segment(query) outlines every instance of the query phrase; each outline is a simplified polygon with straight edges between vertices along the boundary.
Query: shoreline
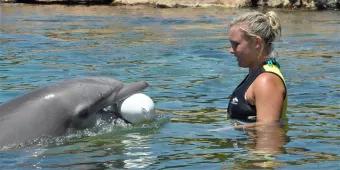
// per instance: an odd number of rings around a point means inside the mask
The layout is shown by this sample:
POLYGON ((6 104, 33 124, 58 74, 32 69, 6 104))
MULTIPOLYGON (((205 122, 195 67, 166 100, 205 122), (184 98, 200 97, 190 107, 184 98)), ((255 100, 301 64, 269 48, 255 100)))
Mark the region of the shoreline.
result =
POLYGON ((47 5, 55 4, 66 5, 98 5, 121 6, 147 6, 157 8, 198 8, 213 7, 236 8, 273 8, 292 9, 315 10, 340 10, 340 0, 331 1, 331 0, 322 1, 320 0, 296 0, 294 3, 290 0, 184 0, 186 1, 180 0, 0 0, 0 3, 22 3, 26 4, 47 5))

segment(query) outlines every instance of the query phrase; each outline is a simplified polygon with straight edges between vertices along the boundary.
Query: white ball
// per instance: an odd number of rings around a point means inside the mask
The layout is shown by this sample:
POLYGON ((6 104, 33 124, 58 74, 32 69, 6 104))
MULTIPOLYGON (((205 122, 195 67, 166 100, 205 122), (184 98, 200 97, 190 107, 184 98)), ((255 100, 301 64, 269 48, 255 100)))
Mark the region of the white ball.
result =
POLYGON ((130 96, 124 100, 120 106, 120 113, 122 117, 126 120, 131 123, 140 123, 146 121, 148 121, 154 119, 155 115, 155 106, 153 100, 148 96, 144 94, 140 93, 137 93, 130 96))

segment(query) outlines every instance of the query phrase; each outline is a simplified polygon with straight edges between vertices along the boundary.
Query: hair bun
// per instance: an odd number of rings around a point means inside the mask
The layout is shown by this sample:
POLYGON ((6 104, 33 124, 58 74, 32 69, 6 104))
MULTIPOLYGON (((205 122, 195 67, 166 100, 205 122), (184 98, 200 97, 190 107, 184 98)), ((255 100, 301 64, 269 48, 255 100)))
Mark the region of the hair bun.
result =
POLYGON ((276 33, 276 35, 277 33, 278 35, 281 30, 280 20, 277 14, 273 11, 270 11, 265 14, 268 17, 269 21, 269 22, 272 28, 276 33))

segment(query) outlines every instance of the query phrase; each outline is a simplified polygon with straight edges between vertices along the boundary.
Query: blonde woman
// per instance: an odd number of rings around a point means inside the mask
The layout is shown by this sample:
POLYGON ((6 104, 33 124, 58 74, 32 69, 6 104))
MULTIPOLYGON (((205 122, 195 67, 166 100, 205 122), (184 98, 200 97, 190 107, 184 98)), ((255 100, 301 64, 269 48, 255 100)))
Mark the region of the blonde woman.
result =
POLYGON ((281 35, 281 28, 280 21, 276 13, 271 11, 264 14, 259 12, 255 12, 247 13, 238 17, 232 21, 229 27, 228 35, 231 45, 229 50, 236 58, 240 67, 247 68, 249 69, 249 73, 237 87, 232 94, 230 100, 228 107, 228 114, 230 118, 241 120, 244 122, 253 122, 242 128, 262 124, 270 124, 279 122, 285 114, 287 102, 287 92, 283 76, 282 76, 279 65, 275 59, 271 57, 273 49, 273 41, 281 35))

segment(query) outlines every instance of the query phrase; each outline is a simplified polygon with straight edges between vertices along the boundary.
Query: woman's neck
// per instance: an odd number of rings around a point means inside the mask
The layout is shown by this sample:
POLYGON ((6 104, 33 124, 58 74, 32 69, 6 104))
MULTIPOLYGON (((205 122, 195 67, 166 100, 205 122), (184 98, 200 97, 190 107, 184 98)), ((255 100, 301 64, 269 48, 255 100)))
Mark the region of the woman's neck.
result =
POLYGON ((267 53, 266 55, 264 55, 260 57, 258 57, 258 59, 256 63, 254 63, 254 65, 250 67, 249 68, 249 74, 251 74, 255 72, 262 67, 264 62, 270 57, 267 53))

